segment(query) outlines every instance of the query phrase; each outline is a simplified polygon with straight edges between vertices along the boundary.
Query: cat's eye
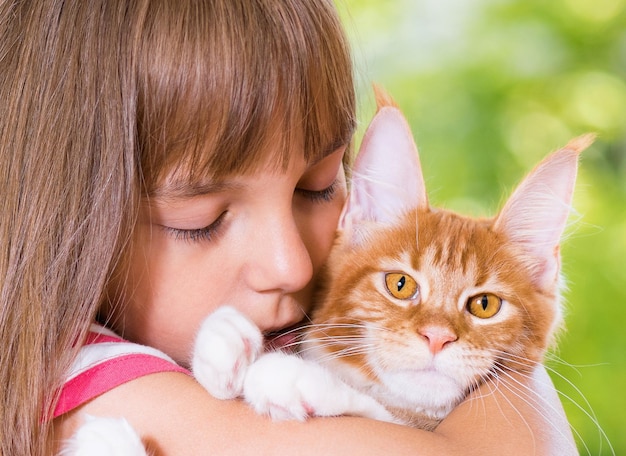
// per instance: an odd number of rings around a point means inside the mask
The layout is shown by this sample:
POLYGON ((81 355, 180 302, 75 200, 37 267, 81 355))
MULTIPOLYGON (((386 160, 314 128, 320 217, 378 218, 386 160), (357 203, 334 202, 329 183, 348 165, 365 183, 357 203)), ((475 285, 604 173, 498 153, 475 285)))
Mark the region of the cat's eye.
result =
POLYGON ((385 273, 385 283, 387 291, 396 299, 405 300, 414 299, 418 293, 418 284, 412 277, 406 274, 398 272, 385 273))
POLYGON ((484 293, 472 297, 468 300, 467 309, 473 315, 479 318, 486 319, 495 316, 499 311, 502 305, 502 299, 495 295, 490 293, 484 293))

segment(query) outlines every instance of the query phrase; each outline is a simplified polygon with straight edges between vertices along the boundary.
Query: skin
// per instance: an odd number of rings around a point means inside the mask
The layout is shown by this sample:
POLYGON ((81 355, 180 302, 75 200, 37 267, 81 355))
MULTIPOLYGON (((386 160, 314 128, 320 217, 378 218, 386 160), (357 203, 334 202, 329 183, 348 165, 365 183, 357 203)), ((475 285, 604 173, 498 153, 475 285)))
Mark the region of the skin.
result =
POLYGON ((541 408, 533 407, 517 395, 504 388, 494 390, 493 385, 485 385, 460 405, 432 432, 355 417, 317 418, 304 422, 274 422, 256 414, 245 404, 239 401, 220 401, 211 397, 191 377, 175 373, 153 374, 127 383, 95 399, 83 407, 55 420, 56 443, 70 437, 81 421, 83 413, 98 416, 124 416, 142 436, 149 449, 156 455, 252 455, 295 454, 304 456, 357 454, 362 455, 448 455, 479 456, 504 454, 513 456, 544 455, 578 455, 554 388, 543 368, 536 371, 531 379, 516 378, 543 399, 541 408))
POLYGON ((303 319, 308 309, 315 277, 327 255, 333 241, 338 218, 346 197, 346 183, 342 163, 344 146, 317 162, 309 165, 302 159, 292 159, 286 172, 276 172, 268 162, 256 175, 233 177, 217 185, 209 183, 202 189, 194 188, 192 195, 171 182, 166 182, 159 195, 145 202, 136 232, 128 282, 132 288, 126 292, 124 315, 113 319, 124 324, 117 331, 130 340, 155 347, 170 355, 180 364, 188 366, 194 337, 204 317, 221 305, 230 304, 245 314, 265 333, 294 325, 303 319), (320 198, 323 191, 329 197, 320 198))
MULTIPOLYGON (((308 308, 314 279, 332 244, 335 229, 346 195, 341 148, 314 165, 293 157, 286 172, 278 172, 268 163, 253 175, 235 177, 193 196, 166 182, 162 194, 145 202, 136 233, 127 290, 125 315, 112 315, 125 326, 117 329, 129 339, 161 349, 183 365, 188 365, 193 339, 202 318, 221 304, 231 304, 250 317, 265 333, 298 323, 308 308), (211 225, 225 213, 217 229, 205 238, 200 230, 211 225), (333 185, 332 197, 320 199, 317 193, 333 185)), ((505 454, 577 454, 555 390, 543 368, 538 368, 532 377, 515 379, 543 400, 535 405, 509 390, 488 382, 457 407, 434 433, 355 417, 312 419, 306 422, 275 422, 258 415, 240 401, 221 401, 213 398, 189 376, 176 373, 153 374, 131 381, 106 393, 53 422, 57 447, 79 427, 83 414, 126 417, 156 455, 363 454, 436 454, 440 455, 505 454)))

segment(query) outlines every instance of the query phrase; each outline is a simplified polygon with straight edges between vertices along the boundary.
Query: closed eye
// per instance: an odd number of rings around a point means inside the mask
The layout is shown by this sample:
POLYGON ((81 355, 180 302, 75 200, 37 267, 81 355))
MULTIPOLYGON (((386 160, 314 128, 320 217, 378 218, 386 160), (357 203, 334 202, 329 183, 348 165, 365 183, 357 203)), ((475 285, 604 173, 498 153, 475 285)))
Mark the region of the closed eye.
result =
POLYGON ((321 190, 310 190, 306 189, 296 188, 296 193, 315 203, 321 203, 328 202, 332 201, 336 193, 338 185, 338 180, 335 180, 331 185, 321 190))
POLYGON ((185 229, 177 228, 161 225, 160 226, 166 233, 172 236, 176 240, 191 242, 200 242, 204 241, 211 242, 219 234, 227 211, 224 211, 216 220, 209 225, 205 227, 195 229, 185 229))

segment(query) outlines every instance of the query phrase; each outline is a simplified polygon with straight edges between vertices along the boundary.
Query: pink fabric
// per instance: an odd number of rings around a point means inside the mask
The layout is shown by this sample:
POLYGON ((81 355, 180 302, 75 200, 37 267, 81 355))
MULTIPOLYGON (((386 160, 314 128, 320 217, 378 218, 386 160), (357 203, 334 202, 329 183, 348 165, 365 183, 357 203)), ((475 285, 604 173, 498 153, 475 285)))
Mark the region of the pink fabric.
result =
POLYGON ((94 325, 95 331, 91 332, 61 391, 59 400, 53 414, 53 419, 68 412, 110 390, 127 382, 153 373, 168 372, 178 372, 191 375, 189 371, 179 366, 164 354, 152 348, 130 343, 118 337, 101 327, 94 325))
POLYGON ((84 345, 88 345, 100 343, 111 342, 125 342, 125 340, 116 336, 108 335, 95 332, 90 332, 88 335, 84 345))

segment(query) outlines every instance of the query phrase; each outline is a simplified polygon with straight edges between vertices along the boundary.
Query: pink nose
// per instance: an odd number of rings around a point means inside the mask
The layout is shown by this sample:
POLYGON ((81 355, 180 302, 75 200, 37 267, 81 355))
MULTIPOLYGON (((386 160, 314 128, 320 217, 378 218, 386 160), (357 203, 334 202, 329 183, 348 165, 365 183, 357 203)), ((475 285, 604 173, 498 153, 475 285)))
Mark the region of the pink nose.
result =
POLYGON ((431 326, 422 329, 418 332, 428 341, 430 352, 434 355, 438 353, 448 344, 457 340, 458 338, 450 329, 437 326, 431 326))

